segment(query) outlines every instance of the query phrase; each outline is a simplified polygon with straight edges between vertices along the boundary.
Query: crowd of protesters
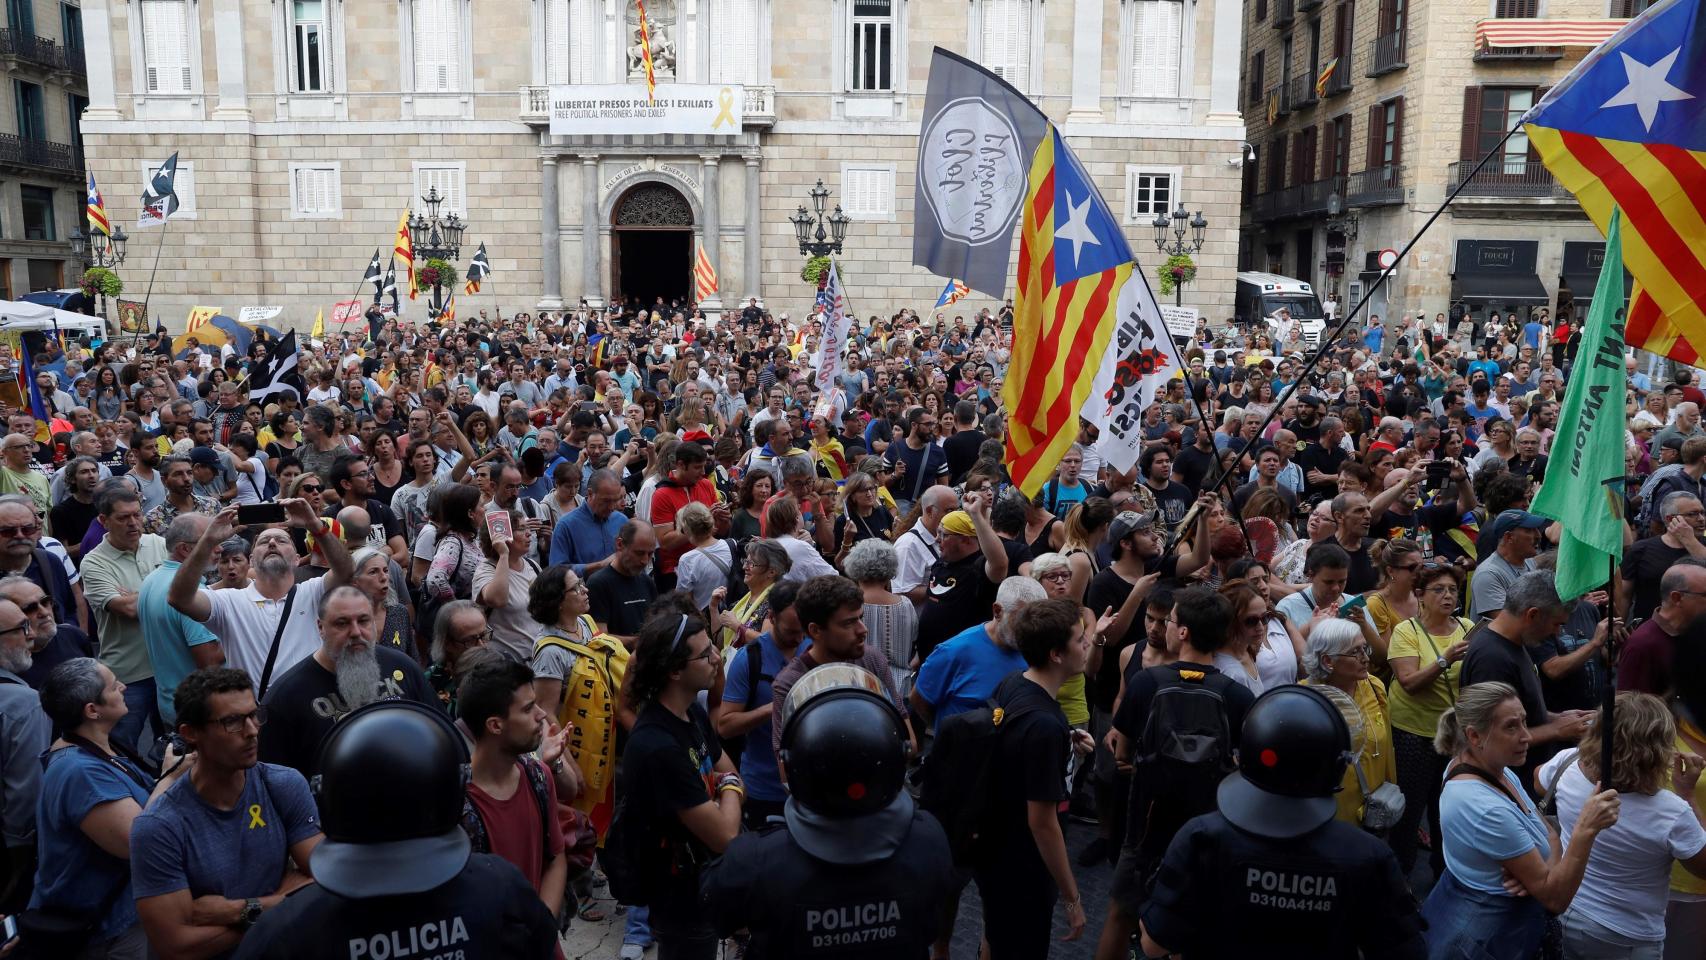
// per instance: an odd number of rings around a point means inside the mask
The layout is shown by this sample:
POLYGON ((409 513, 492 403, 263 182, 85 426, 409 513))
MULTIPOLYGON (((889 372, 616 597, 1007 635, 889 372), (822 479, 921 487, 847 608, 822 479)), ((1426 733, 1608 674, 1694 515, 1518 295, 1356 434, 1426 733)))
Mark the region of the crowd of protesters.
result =
MULTIPOLYGON (((1552 585, 1559 524, 1526 510, 1545 476, 1575 348, 1569 325, 1485 317, 1368 326, 1326 346, 1317 365, 1254 327, 1203 328, 1141 422, 1142 450, 1122 472, 1086 424, 1046 484, 1027 498, 1002 467, 1011 311, 856 318, 840 367, 822 390, 814 369, 823 322, 743 304, 716 318, 664 302, 421 325, 391 321, 301 342, 298 391, 251 392, 269 345, 260 335, 249 352, 159 334, 97 345, 26 343, 49 423, 12 408, 0 454, 0 765, 5 865, 0 908, 30 932, 69 915, 84 925, 72 956, 196 958, 241 955, 247 929, 312 876, 320 741, 349 713, 378 699, 416 700, 456 720, 471 757, 464 821, 475 848, 512 862, 563 926, 612 913, 599 849, 618 818, 654 839, 653 895, 622 909, 620 956, 710 957, 748 944, 697 886, 719 854, 787 809, 780 715, 791 688, 827 663, 860 666, 905 719, 915 765, 956 717, 994 703, 1020 720, 1003 735, 976 854, 954 862, 955 890, 977 882, 990 957, 1046 957, 1056 924, 1118 960, 1171 930, 1164 863, 1233 768, 1272 761, 1238 754, 1243 717, 1263 692, 1297 683, 1317 688, 1343 710, 1354 743, 1333 816, 1379 838, 1405 888, 1392 910, 1426 920, 1421 938, 1360 939, 1363 955, 1700 959, 1706 945, 1706 839, 1695 798, 1706 738, 1674 698, 1673 649, 1706 641, 1706 399, 1686 369, 1655 383, 1629 359, 1626 552, 1616 582, 1566 603, 1552 585), (1596 712, 1612 669, 1619 693, 1611 782, 1604 782, 1596 712), (1107 913, 1089 918, 1075 875, 1113 869, 1107 913), (1092 838, 1068 856, 1063 826, 1076 820, 1092 838)), ((1268 924, 1263 911, 1330 910, 1331 892, 1246 898, 1227 887, 1223 916, 1167 949, 1207 957, 1268 924)), ((1281 956, 1348 956, 1333 925, 1281 956)), ((955 905, 947 902, 931 955, 947 958, 955 905)), ((16 379, 22 358, 0 347, 0 380, 16 379)))

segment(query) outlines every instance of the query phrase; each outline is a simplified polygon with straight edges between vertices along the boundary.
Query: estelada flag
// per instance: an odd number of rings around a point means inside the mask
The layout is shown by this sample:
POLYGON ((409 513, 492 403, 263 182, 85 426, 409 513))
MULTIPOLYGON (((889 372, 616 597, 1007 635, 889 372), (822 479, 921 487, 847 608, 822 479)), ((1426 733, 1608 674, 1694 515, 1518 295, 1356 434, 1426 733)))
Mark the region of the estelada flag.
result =
POLYGON ((104 206, 104 202, 98 190, 94 174, 90 172, 88 179, 88 185, 86 201, 86 213, 91 235, 96 232, 111 235, 110 222, 104 206))
POLYGON ((1706 25, 1702 24, 1702 0, 1661 0, 1593 51, 1524 118, 1530 144, 1604 234, 1608 232, 1613 210, 1621 208, 1624 264, 1635 283, 1626 329, 1627 343, 1693 366, 1706 352, 1706 25))
POLYGON ((417 298, 415 260, 412 239, 409 229, 409 213, 406 209, 401 217, 398 225, 394 247, 394 254, 405 262, 409 298, 413 300, 417 298))
POLYGON ((950 279, 944 287, 935 306, 935 310, 952 305, 969 294, 971 289, 963 282, 957 279, 950 279))
POLYGON ((1315 81, 1315 92, 1318 99, 1325 96, 1326 88, 1335 72, 1338 65, 1338 57, 1333 57, 1323 65, 1315 81))
POLYGON ((1035 495, 1079 433, 1078 417, 1112 343, 1121 292, 1134 270, 1133 256, 1119 224, 1086 171, 1066 145, 1058 130, 1051 125, 1031 162, 1021 225, 1011 362, 1003 388, 1003 399, 1010 418, 1004 460, 1013 481, 1027 497, 1035 495))

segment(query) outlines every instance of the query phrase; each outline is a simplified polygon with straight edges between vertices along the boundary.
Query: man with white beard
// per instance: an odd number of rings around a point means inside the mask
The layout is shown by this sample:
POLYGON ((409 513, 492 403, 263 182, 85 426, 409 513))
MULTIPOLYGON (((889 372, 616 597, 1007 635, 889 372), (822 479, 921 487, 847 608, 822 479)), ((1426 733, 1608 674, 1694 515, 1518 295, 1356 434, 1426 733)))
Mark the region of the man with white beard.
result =
POLYGON ((299 556, 288 528, 277 526, 262 530, 254 539, 250 559, 254 580, 246 587, 209 591, 201 588, 201 576, 220 554, 224 541, 232 535, 238 509, 228 506, 216 516, 177 571, 168 591, 168 602, 174 609, 205 625, 219 638, 228 666, 246 671, 256 686, 257 697, 263 700, 271 682, 314 652, 321 642, 316 617, 323 598, 334 588, 349 583, 353 575, 349 550, 339 538, 329 535, 329 523, 317 516, 305 499, 278 500, 285 509, 291 526, 302 527, 313 535, 329 566, 325 575, 296 584, 294 575, 299 556))
POLYGON ((311 780, 319 771, 319 746, 336 722, 363 705, 385 699, 406 699, 442 710, 424 672, 410 657, 399 651, 376 643, 377 629, 371 600, 354 586, 339 586, 328 591, 320 603, 318 626, 323 643, 313 654, 279 676, 262 701, 267 721, 260 734, 260 758, 265 762, 292 767, 311 780))

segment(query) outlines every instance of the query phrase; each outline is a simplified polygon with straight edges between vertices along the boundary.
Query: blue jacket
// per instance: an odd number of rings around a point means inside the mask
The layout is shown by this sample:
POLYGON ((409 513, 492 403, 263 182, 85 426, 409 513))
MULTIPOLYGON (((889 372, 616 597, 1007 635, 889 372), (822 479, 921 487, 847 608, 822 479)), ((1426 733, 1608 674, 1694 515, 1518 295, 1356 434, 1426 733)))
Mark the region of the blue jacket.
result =
POLYGON ((557 520, 552 534, 549 557, 551 564, 566 563, 571 564, 576 574, 584 576, 585 565, 607 559, 615 550, 617 533, 628 520, 627 515, 615 510, 601 522, 593 515, 586 503, 557 520))

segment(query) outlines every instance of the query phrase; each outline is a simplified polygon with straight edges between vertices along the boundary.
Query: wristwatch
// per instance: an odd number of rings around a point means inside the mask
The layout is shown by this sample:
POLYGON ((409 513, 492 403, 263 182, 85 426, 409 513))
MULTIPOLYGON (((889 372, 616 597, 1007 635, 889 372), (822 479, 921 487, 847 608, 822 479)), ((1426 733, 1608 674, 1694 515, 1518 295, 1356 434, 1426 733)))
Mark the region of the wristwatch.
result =
POLYGON ((1449 671, 1451 664, 1447 658, 1441 656, 1436 662, 1436 664, 1442 673, 1449 671))
POLYGON ((240 913, 240 926, 246 930, 250 928, 260 919, 263 909, 261 902, 256 898, 247 898, 240 913))

